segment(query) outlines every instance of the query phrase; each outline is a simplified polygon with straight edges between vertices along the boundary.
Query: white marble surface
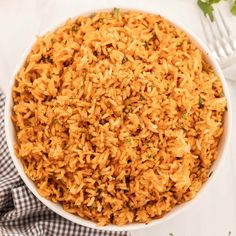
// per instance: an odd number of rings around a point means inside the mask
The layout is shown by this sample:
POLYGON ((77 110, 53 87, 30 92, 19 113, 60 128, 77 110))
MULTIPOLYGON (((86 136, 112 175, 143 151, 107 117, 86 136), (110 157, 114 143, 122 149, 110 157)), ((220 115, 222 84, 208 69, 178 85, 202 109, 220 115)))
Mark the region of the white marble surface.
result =
MULTIPOLYGON (((148 229, 130 232, 132 236, 169 236, 171 232, 175 236, 228 236, 230 231, 232 236, 236 235, 236 144, 236 126, 233 121, 233 126, 231 143, 228 154, 218 174, 214 177, 214 181, 208 186, 208 190, 203 193, 195 204, 176 217, 169 221, 160 225, 152 227, 148 229)), ((92 0, 40 0, 0 0, 0 86, 5 92, 9 92, 8 87, 8 82, 22 53, 30 42, 39 34, 54 25, 58 22, 62 22, 70 16, 75 16, 80 13, 82 8, 88 11, 95 2, 92 0)), ((96 4, 101 8, 118 7, 122 5, 126 2, 130 7, 140 8, 144 5, 153 11, 153 9, 168 16, 173 20, 180 22, 204 39, 200 23, 200 13, 196 5, 197 0, 121 0, 96 0, 96 4)), ((234 121, 236 117, 236 82, 228 81, 233 104, 234 121)), ((227 3, 223 2, 220 6, 229 23, 236 29, 236 17, 234 18, 226 11, 227 3)), ((236 61, 235 63, 235 72, 236 70, 236 61)))

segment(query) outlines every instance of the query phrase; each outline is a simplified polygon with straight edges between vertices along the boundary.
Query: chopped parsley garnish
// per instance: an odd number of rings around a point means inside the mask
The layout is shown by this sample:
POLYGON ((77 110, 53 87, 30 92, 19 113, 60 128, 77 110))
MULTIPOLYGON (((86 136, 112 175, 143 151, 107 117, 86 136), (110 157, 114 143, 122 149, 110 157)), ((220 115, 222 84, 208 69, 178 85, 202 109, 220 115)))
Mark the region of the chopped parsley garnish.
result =
POLYGON ((104 19, 101 19, 100 17, 99 22, 100 24, 104 24, 104 19))
POLYGON ((214 10, 212 6, 212 3, 208 2, 210 1, 206 2, 201 1, 203 0, 198 0, 198 2, 197 3, 200 8, 203 12, 204 15, 207 16, 207 14, 212 22, 214 19, 213 12, 214 10))
POLYGON ((114 17, 117 19, 119 19, 120 15, 120 9, 118 8, 114 8, 114 17))
POLYGON ((139 99, 140 101, 144 101, 146 99, 141 95, 139 99))
POLYGON ((72 31, 75 32, 79 31, 78 30, 78 26, 77 25, 73 25, 72 27, 72 31))
POLYGON ((198 102, 199 108, 202 108, 204 106, 203 99, 199 94, 199 98, 198 102))
MULTIPOLYGON (((213 4, 216 4, 222 1, 223 0, 198 0, 197 3, 199 7, 202 11, 205 16, 207 16, 208 15, 211 21, 214 21, 214 17, 213 13, 214 11, 213 4)), ((236 16, 236 0, 234 0, 230 8, 230 13, 231 11, 232 15, 236 16)))
POLYGON ((146 40, 144 43, 144 47, 147 48, 148 48, 148 42, 146 40))
POLYGON ((130 143, 131 141, 131 139, 129 138, 125 140, 126 143, 130 143))
POLYGON ((182 115, 182 119, 186 120, 186 114, 184 112, 182 115))
POLYGON ((122 60, 122 64, 126 63, 128 60, 128 59, 125 55, 122 60))
POLYGON ((209 0, 208 2, 211 4, 218 3, 222 0, 209 0))
POLYGON ((148 157, 150 158, 148 159, 154 159, 154 155, 152 154, 151 153, 148 157))
POLYGON ((230 10, 233 15, 236 16, 236 2, 235 0, 231 6, 231 9, 230 10))
POLYGON ((47 62, 48 63, 53 63, 53 60, 50 55, 46 57, 42 56, 41 60, 45 63, 47 62))
POLYGON ((125 108, 124 112, 125 110, 125 113, 132 113, 133 111, 133 109, 131 105, 129 105, 125 108))

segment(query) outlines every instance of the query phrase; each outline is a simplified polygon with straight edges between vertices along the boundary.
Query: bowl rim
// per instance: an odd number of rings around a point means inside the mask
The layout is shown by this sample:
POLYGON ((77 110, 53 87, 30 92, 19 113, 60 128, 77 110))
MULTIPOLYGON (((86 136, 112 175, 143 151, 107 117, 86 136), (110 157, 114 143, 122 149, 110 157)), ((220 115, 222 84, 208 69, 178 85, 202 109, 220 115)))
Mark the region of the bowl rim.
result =
MULTIPOLYGON (((41 196, 38 192, 36 187, 33 182, 26 174, 23 169, 21 161, 16 157, 13 146, 15 142, 13 136, 15 135, 12 129, 13 125, 11 119, 10 119, 12 111, 12 88, 15 82, 15 78, 20 69, 23 65, 35 42, 33 39, 25 50, 17 64, 10 79, 10 86, 8 87, 9 91, 6 95, 4 114, 4 127, 8 146, 11 158, 22 180, 34 195, 34 196, 51 210, 64 218, 77 224, 92 228, 99 230, 118 231, 129 231, 147 228, 168 221, 185 210, 190 206, 197 202, 202 194, 213 181, 224 161, 229 144, 231 134, 232 120, 232 113, 230 96, 226 81, 219 65, 214 57, 202 40, 198 36, 185 26, 183 24, 177 23, 164 14, 160 14, 157 9, 151 10, 145 10, 139 8, 120 6, 121 11, 137 11, 143 13, 160 15, 171 24, 176 27, 185 32, 188 36, 198 47, 205 55, 206 58, 220 79, 222 84, 224 93, 227 100, 227 116, 224 122, 226 122, 226 130, 223 131, 225 136, 223 146, 223 150, 214 163, 217 161, 217 166, 212 175, 202 186, 194 198, 173 208, 172 210, 159 219, 153 219, 149 224, 139 223, 133 223, 120 226, 111 224, 104 226, 97 226, 95 222, 81 218, 81 217, 65 211, 58 203, 54 203, 41 196)), ((104 8, 98 7, 91 7, 90 12, 86 11, 83 13, 78 14, 69 18, 73 20, 80 16, 87 16, 94 12, 112 11, 115 6, 113 7, 108 7, 104 8)), ((45 28, 40 34, 40 36, 53 31, 65 24, 66 20, 64 18, 63 21, 49 28, 45 28)))

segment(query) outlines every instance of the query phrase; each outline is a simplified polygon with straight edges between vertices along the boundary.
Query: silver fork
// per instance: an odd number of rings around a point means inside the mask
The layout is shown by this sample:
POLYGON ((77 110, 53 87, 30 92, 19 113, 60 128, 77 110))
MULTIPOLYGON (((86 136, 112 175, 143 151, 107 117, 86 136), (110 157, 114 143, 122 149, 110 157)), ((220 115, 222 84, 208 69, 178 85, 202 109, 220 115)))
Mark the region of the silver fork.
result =
POLYGON ((234 63, 236 67, 236 38, 234 38, 230 29, 227 25, 226 21, 223 15, 219 9, 216 9, 216 11, 214 14, 214 22, 211 22, 208 16, 203 18, 202 16, 201 18, 201 22, 203 30, 206 40, 208 46, 210 50, 213 54, 219 63, 222 69, 224 70, 233 65, 234 63))

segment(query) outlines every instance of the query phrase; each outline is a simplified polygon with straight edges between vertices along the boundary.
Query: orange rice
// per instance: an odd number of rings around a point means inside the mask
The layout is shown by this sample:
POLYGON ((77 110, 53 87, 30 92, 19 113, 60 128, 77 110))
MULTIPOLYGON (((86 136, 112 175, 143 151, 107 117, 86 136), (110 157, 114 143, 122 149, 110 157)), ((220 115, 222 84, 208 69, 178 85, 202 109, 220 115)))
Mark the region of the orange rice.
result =
POLYGON ((124 13, 115 8, 114 12, 102 12, 89 17, 79 17, 75 21, 69 20, 54 32, 50 32, 37 40, 16 78, 13 94, 14 105, 12 119, 16 128, 17 142, 14 150, 23 163, 26 174, 34 181, 40 194, 50 200, 61 204, 65 210, 96 222, 100 225, 113 224, 122 225, 133 222, 149 222, 153 219, 159 218, 176 206, 194 197, 208 177, 210 168, 217 155, 217 147, 223 131, 223 115, 226 109, 226 101, 219 78, 205 60, 202 51, 189 39, 186 34, 159 16, 130 11, 124 13))

